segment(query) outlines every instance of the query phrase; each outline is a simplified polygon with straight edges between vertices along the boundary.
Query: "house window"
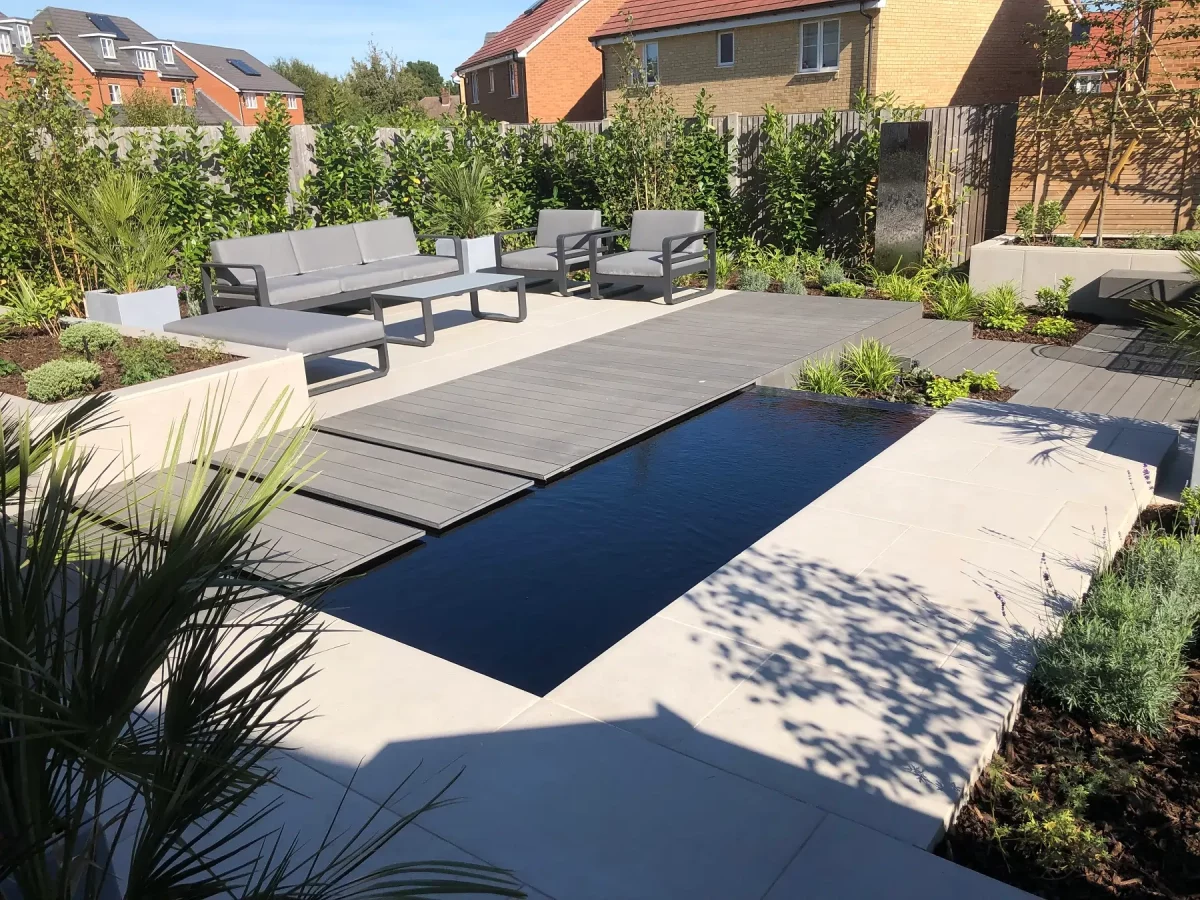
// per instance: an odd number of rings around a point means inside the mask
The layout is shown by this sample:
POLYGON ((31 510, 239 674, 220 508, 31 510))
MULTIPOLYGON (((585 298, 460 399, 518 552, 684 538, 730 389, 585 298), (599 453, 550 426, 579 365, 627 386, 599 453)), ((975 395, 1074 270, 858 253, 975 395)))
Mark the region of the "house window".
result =
POLYGON ((488 68, 489 84, 489 93, 495 93, 495 73, 494 68, 488 68))
POLYGON ((26 24, 18 24, 15 24, 15 37, 17 47, 22 48, 32 45, 32 36, 30 26, 26 24))
POLYGON ((288 95, 286 99, 287 103, 287 108, 290 110, 294 110, 298 109, 298 97, 294 95, 288 95))
POLYGON ((1091 23, 1085 20, 1079 20, 1072 23, 1071 28, 1071 39, 1072 43, 1082 43, 1086 42, 1090 39, 1091 23))
POLYGON ((735 49, 734 32, 720 32, 717 37, 717 64, 721 67, 730 67, 734 65, 735 55, 735 49))
POLYGON ((1076 94, 1097 94, 1102 93, 1103 75, 1100 73, 1075 74, 1073 81, 1073 87, 1076 94))
POLYGON ((518 66, 516 62, 509 62, 509 98, 517 98, 519 95, 519 77, 518 66))
POLYGON ((468 76, 470 85, 470 102, 473 104, 479 104, 479 77, 477 73, 475 73, 468 76))
POLYGON ((840 50, 840 20, 826 20, 825 21, 804 23, 801 28, 801 49, 800 72, 834 71, 838 69, 840 50))
POLYGON ((117 84, 108 84, 108 90, 109 100, 111 104, 116 105, 122 104, 122 94, 121 85, 117 84))
POLYGON ((0 29, 0 55, 12 55, 12 46, 10 34, 7 29, 0 29))
POLYGON ((186 93, 184 88, 180 87, 171 87, 171 97, 173 105, 178 106, 186 106, 186 93))
POLYGON ((641 60, 645 85, 650 87, 657 86, 659 79, 659 50, 657 42, 650 42, 643 45, 642 49, 641 60))
POLYGON ((174 65, 173 48, 167 45, 159 45, 159 51, 164 65, 174 65))
POLYGON ((248 109, 257 109, 258 103, 258 95, 251 93, 244 96, 245 107, 248 109))
POLYGON ((102 37, 99 39, 101 55, 103 59, 116 59, 116 52, 114 39, 106 37, 102 37))
POLYGON ((136 62, 139 69, 151 71, 156 69, 156 59, 154 51, 138 49, 135 53, 136 62))

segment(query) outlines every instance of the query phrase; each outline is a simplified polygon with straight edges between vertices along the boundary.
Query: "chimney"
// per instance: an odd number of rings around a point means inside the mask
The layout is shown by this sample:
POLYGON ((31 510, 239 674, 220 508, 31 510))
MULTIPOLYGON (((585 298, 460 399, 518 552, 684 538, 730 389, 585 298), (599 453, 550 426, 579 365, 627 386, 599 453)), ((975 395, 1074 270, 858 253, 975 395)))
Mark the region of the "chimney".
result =
POLYGON ((443 87, 440 92, 440 102, 442 106, 448 106, 450 103, 450 94, 449 90, 443 87))

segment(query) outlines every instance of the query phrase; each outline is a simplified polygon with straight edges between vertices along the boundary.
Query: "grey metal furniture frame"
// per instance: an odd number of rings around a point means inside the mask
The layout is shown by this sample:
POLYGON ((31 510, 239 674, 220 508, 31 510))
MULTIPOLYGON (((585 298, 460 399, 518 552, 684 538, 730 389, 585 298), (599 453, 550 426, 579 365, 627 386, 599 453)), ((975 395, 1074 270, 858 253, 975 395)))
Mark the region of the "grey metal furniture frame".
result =
POLYGON ((617 238, 631 236, 631 230, 612 231, 590 237, 589 260, 591 276, 590 298, 599 299, 601 285, 642 286, 658 290, 668 306, 680 301, 674 298, 674 278, 707 270, 708 279, 706 288, 694 297, 703 296, 713 292, 716 287, 716 233, 714 229, 704 229, 698 231, 665 237, 662 242, 662 275, 600 274, 597 270, 598 263, 605 257, 601 253, 601 245, 610 250, 617 238), (699 240, 704 238, 705 246, 703 250, 685 252, 685 248, 699 240))
POLYGON ((428 347, 434 343, 435 335, 432 307, 432 301, 469 293, 473 318, 515 323, 524 322, 527 316, 526 287, 524 276, 487 272, 477 272, 450 276, 426 281, 419 285, 411 284, 375 292, 370 298, 374 309, 381 303, 398 304, 417 302, 422 303, 423 338, 388 336, 388 342, 409 346, 428 347), (514 316, 498 313, 481 311, 479 303, 479 290, 515 286, 518 296, 518 314, 514 316))
MULTIPOLYGON (((538 269, 530 269, 497 265, 489 270, 499 273, 524 276, 528 285, 555 281, 559 294, 568 295, 572 286, 585 287, 587 283, 573 281, 570 277, 571 271, 588 265, 590 256, 589 241, 592 236, 609 233, 611 229, 600 228, 561 234, 556 237, 557 271, 538 269), (570 239, 578 239, 570 247, 566 246, 570 239)), ((497 262, 501 261, 504 255, 503 240, 507 236, 537 233, 538 225, 496 233, 495 238, 495 251, 497 262)))

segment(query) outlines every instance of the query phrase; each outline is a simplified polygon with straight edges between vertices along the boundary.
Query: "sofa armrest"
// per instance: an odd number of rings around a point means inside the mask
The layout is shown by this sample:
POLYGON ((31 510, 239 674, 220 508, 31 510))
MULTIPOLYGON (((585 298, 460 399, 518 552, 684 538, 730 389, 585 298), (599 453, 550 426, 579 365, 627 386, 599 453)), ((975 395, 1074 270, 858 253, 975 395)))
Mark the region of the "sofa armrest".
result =
POLYGON ((631 232, 627 230, 614 231, 610 230, 592 234, 589 239, 589 262, 593 280, 595 279, 597 263, 600 257, 599 252, 601 243, 610 248, 613 241, 618 237, 629 236, 631 232))
POLYGON ((495 249, 496 261, 498 266, 504 251, 503 242, 505 237, 514 235, 534 233, 538 230, 536 226, 526 227, 527 228, 514 229, 498 232, 494 234, 495 249))
POLYGON ((259 306, 270 307, 267 279, 264 266, 259 264, 219 263, 207 262, 200 264, 201 279, 206 305, 210 313, 215 311, 213 283, 213 274, 223 270, 249 270, 255 274, 255 283, 252 289, 249 285, 228 286, 229 292, 248 294, 252 295, 259 306))
POLYGON ((452 241, 454 249, 454 256, 458 263, 458 274, 463 274, 465 270, 461 237, 446 235, 418 234, 415 238, 420 241, 430 241, 447 240, 452 241))
POLYGON ((715 241, 715 229, 705 229, 699 231, 670 236, 663 239, 663 258, 664 276, 670 278, 673 263, 680 263, 699 259, 708 258, 711 266, 713 260, 715 241), (681 252, 683 248, 698 238, 706 238, 704 249, 697 251, 681 252), (678 247, 672 246, 678 243, 678 247))

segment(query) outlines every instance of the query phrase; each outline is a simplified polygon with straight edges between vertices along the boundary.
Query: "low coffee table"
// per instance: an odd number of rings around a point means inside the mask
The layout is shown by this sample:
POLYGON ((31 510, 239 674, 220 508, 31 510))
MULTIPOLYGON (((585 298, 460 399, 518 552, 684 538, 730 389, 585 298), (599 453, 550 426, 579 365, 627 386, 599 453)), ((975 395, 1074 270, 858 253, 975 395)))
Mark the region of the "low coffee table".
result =
POLYGON ((423 338, 388 336, 389 342, 411 346, 428 347, 434 342, 435 332, 432 310, 432 302, 438 299, 470 293, 471 313, 475 318, 517 323, 525 321, 527 314, 525 277, 483 272, 455 275, 379 291, 372 294, 372 300, 384 304, 394 304, 420 302, 422 306, 424 333, 423 338), (479 305, 479 291, 516 286, 518 297, 518 314, 514 316, 481 311, 479 305))

